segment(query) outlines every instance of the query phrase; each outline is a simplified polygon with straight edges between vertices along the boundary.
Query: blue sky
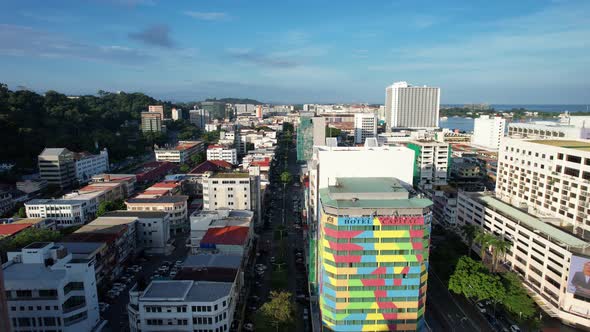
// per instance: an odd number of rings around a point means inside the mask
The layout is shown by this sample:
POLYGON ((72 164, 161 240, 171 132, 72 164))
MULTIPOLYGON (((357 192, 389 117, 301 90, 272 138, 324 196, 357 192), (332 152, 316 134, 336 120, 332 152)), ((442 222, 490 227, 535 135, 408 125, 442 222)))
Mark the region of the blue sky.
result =
POLYGON ((51 89, 70 94, 94 93, 100 89, 110 91, 141 91, 159 98, 178 101, 199 100, 208 97, 249 97, 268 102, 358 102, 383 103, 385 87, 395 81, 404 80, 414 84, 440 86, 442 103, 458 103, 587 104, 590 100, 590 1, 532 0, 506 1, 330 1, 324 0, 306 1, 204 0, 181 1, 163 0, 105 0, 49 1, 5 0, 0 15, 0 80, 13 88, 23 86, 41 92, 51 89))

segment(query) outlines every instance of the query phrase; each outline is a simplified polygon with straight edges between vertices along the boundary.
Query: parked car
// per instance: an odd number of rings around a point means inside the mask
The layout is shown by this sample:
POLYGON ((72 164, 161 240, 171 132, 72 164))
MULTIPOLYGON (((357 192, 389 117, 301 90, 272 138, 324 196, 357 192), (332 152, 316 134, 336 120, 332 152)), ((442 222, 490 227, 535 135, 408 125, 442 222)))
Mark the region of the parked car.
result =
POLYGON ((478 302, 476 305, 478 309, 482 314, 487 312, 487 311, 483 303, 482 302, 478 302))
POLYGON ((246 323, 245 325, 244 323, 243 330, 246 331, 254 331, 254 324, 252 323, 246 323))
POLYGON ((309 315, 308 310, 307 308, 304 308, 303 314, 303 318, 304 320, 308 320, 309 319, 309 315))
POLYGON ((511 325, 510 327, 510 331, 513 332, 519 332, 521 331, 519 327, 516 325, 511 325))

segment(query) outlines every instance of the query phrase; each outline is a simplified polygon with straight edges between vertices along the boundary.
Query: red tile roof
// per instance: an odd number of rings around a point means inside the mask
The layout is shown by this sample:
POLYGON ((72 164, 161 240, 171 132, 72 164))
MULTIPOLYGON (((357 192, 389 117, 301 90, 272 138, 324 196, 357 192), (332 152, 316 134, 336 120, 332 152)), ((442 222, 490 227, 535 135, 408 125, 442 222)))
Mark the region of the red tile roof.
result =
POLYGON ((230 163, 224 160, 211 160, 211 162, 219 167, 223 168, 227 168, 228 169, 233 167, 234 166, 230 163))
POLYGON ((32 224, 1 224, 0 227, 0 237, 9 236, 11 236, 27 228, 32 226, 32 224))
POLYGON ((159 182, 149 187, 152 188, 175 188, 181 185, 177 182, 159 182))
POLYGON ((244 245, 247 239, 249 231, 249 227, 233 226, 225 226, 227 227, 215 228, 209 228, 204 236, 200 242, 204 244, 229 245, 244 245))
POLYGON ((233 165, 225 161, 221 160, 208 160, 198 165, 189 172, 189 174, 202 174, 208 171, 218 171, 222 169, 230 169, 234 166, 233 165))
POLYGON ((266 167, 270 166, 270 159, 268 158, 263 159, 265 160, 256 160, 250 163, 250 166, 259 166, 266 167))

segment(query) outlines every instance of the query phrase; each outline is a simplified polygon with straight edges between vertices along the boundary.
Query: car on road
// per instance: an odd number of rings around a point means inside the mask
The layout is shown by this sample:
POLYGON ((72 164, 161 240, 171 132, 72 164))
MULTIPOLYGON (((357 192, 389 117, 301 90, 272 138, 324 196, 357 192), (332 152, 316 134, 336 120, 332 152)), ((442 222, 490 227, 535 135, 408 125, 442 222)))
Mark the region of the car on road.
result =
POLYGON ((171 277, 169 278, 174 278, 177 274, 177 272, 173 270, 174 271, 171 271, 169 275, 171 277))
POLYGON ((479 311, 483 314, 487 312, 487 311, 484 304, 482 302, 478 302, 476 305, 479 311))
POLYGON ((303 318, 304 320, 308 320, 309 319, 309 315, 308 310, 307 308, 304 308, 303 314, 303 318))
POLYGON ((519 332, 521 331, 519 327, 516 325, 511 325, 510 327, 510 331, 513 332, 519 332))
POLYGON ((102 302, 99 302, 99 310, 101 313, 107 311, 109 309, 110 305, 110 304, 102 302))
POLYGON ((246 331, 254 331, 254 324, 252 323, 247 323, 243 325, 243 330, 246 331))
POLYGON ((276 259, 274 256, 270 258, 270 262, 273 263, 277 262, 276 261, 276 259))

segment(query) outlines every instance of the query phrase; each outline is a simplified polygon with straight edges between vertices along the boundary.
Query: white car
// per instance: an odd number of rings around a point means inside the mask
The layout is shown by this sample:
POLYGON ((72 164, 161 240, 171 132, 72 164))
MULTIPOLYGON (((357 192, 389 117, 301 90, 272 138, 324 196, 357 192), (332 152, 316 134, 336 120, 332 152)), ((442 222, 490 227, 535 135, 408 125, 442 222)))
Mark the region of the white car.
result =
POLYGON ((107 303, 100 302, 99 305, 99 311, 102 312, 103 312, 109 309, 110 305, 107 303))
POLYGON ((511 325, 510 327, 510 331, 513 332, 519 332, 521 331, 519 327, 516 325, 511 325))
POLYGON ((481 313, 486 313, 487 311, 483 303, 479 302, 476 305, 478 309, 481 313))
POLYGON ((251 323, 245 323, 243 327, 244 331, 254 331, 254 325, 251 323))

